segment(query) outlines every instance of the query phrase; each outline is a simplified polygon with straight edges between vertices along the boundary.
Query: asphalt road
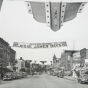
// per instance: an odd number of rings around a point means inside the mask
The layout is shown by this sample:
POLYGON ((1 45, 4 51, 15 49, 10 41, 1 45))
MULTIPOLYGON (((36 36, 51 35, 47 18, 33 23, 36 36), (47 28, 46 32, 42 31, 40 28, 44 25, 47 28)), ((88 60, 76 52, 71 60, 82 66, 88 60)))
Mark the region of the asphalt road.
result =
POLYGON ((3 81, 0 86, 0 88, 88 88, 88 84, 81 84, 77 83, 77 81, 65 78, 59 78, 55 76, 53 76, 46 74, 41 75, 29 76, 26 78, 21 79, 10 81, 3 81))

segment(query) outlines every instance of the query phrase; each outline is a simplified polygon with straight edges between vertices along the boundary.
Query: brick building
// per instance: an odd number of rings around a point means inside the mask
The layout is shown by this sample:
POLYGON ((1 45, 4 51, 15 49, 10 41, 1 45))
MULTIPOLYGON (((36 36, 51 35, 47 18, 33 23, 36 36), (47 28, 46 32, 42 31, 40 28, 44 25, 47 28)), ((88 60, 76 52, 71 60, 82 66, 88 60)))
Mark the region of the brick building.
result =
POLYGON ((16 68, 16 72, 20 72, 21 70, 25 70, 25 60, 22 59, 22 57, 19 57, 21 58, 16 60, 17 62, 15 66, 16 68))
POLYGON ((88 49, 84 48, 80 50, 80 55, 81 65, 84 64, 85 64, 85 62, 88 58, 88 49))
POLYGON ((65 70, 71 70, 72 69, 72 65, 73 57, 72 59, 73 53, 77 52, 78 51, 68 50, 64 50, 61 55, 61 63, 60 61, 61 65, 60 66, 65 68, 65 70))
POLYGON ((10 65, 14 65, 13 64, 15 60, 15 57, 16 51, 13 50, 9 45, 9 43, 4 40, 5 39, 0 38, 0 67, 6 67, 10 65))
POLYGON ((57 58, 55 54, 54 53, 53 60, 53 65, 52 63, 53 68, 59 68, 60 66, 60 58, 57 58))
POLYGON ((80 57, 80 51, 76 52, 73 54, 73 63, 76 64, 80 64, 80 60, 81 62, 80 57))

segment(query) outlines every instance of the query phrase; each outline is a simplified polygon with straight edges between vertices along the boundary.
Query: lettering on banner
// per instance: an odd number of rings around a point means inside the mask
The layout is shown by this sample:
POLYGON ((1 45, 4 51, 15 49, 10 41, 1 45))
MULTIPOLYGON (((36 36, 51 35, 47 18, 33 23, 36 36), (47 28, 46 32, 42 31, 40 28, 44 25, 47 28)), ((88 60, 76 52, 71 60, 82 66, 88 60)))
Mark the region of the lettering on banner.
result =
POLYGON ((26 43, 22 43, 14 42, 13 47, 26 48, 36 49, 39 48, 53 48, 60 47, 67 46, 66 42, 62 42, 58 43, 59 42, 51 43, 28 43, 30 44, 26 43))

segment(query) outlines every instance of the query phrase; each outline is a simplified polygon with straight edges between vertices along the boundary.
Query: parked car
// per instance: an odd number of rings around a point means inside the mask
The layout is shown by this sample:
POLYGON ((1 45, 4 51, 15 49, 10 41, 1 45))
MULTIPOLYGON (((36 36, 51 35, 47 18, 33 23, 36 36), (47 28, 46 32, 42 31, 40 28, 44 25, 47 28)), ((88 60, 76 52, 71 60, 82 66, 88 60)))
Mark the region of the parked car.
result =
POLYGON ((63 70, 59 70, 57 73, 57 77, 63 78, 64 77, 64 73, 63 70))
POLYGON ((21 77, 20 73, 16 73, 16 79, 22 78, 21 77))
POLYGON ((23 73, 23 77, 27 77, 27 73, 25 72, 21 72, 23 73))
POLYGON ((80 75, 77 79, 79 84, 80 83, 88 83, 88 70, 84 70, 80 71, 80 75))
POLYGON ((41 73, 43 72, 39 72, 39 75, 43 74, 41 73))
POLYGON ((20 74, 20 78, 24 78, 24 75, 21 71, 20 74))
POLYGON ((7 80, 12 80, 13 78, 12 72, 8 72, 4 75, 3 79, 4 81, 7 80))
POLYGON ((12 73, 13 79, 16 79, 16 72, 14 72, 12 73))
POLYGON ((72 76, 73 72, 69 70, 67 71, 65 71, 65 75, 68 76, 72 76))
POLYGON ((58 75, 57 74, 57 72, 55 71, 51 74, 54 76, 58 75))
POLYGON ((32 71, 32 75, 37 75, 37 72, 35 70, 33 73, 32 71))

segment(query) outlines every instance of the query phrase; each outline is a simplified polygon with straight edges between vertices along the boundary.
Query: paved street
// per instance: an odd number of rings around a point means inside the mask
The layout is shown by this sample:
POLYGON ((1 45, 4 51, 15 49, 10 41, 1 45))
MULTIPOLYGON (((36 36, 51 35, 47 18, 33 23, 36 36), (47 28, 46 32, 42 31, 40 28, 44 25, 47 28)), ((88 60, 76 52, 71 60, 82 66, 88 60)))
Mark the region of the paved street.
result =
POLYGON ((0 88, 88 88, 88 84, 78 84, 77 81, 71 79, 63 78, 57 78, 56 76, 46 75, 48 74, 44 74, 42 75, 29 76, 26 78, 21 79, 10 81, 3 81, 1 85, 0 84, 0 88))

